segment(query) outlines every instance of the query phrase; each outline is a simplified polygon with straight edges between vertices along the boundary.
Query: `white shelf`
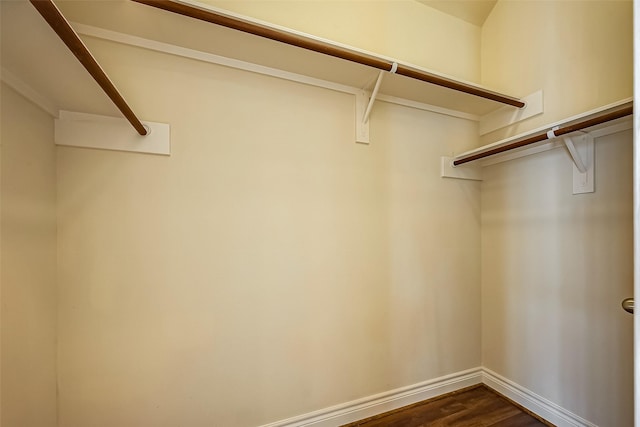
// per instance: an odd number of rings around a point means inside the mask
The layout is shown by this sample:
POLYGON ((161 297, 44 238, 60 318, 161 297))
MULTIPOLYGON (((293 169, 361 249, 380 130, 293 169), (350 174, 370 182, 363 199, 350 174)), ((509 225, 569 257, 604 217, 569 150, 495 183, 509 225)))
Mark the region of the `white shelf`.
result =
MULTIPOLYGON (((487 151, 507 145, 550 130, 556 127, 564 127, 578 122, 585 121, 604 114, 633 106, 633 98, 628 98, 570 117, 564 119, 493 143, 456 155, 453 160, 476 154, 483 153, 487 151)), ((477 166, 486 166, 517 158, 562 146, 557 140, 547 140, 538 143, 485 158, 474 162, 477 166)), ((600 136, 602 129, 605 133, 614 131, 617 129, 627 129, 631 119, 628 116, 590 127, 582 132, 591 134, 595 137, 600 136)))
MULTIPOLYGON (((227 58, 352 88, 366 88, 378 74, 377 69, 295 47, 132 2, 78 2, 58 2, 59 7, 67 19, 85 27, 89 26, 198 52, 227 58)), ((119 115, 99 90, 72 56, 27 2, 2 2, 4 20, 8 25, 2 27, 3 49, 3 66, 15 75, 20 76, 37 92, 48 98, 61 109, 99 114, 119 115), (68 91, 63 88, 71 85, 80 86, 81 90, 68 91), (30 36, 25 38, 25 28, 29 29, 30 36), (48 61, 55 54, 56 62, 48 61)), ((501 108, 504 104, 386 72, 380 91, 381 99, 401 98, 411 102, 431 105, 441 109, 459 112, 462 117, 475 119, 501 108)), ((442 74, 422 69, 433 74, 442 74)), ((471 83, 453 79, 466 84, 471 83)))

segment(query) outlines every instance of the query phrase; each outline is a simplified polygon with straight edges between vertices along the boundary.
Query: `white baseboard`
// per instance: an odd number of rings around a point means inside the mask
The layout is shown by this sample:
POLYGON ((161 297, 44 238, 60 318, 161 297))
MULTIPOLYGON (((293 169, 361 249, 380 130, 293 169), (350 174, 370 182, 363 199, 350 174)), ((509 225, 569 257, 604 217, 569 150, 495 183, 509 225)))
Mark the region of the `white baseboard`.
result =
POLYGON ((263 425, 259 427, 301 427, 305 426, 322 427, 334 427, 360 420, 467 387, 482 383, 507 397, 537 415, 559 427, 599 427, 594 424, 525 388, 513 382, 486 368, 479 367, 441 377, 341 404, 309 413, 263 425))
POLYGON ((409 386, 374 395, 342 404, 298 416, 264 425, 259 427, 300 427, 304 426, 323 427, 333 427, 356 421, 409 405, 444 394, 477 384, 482 383, 482 368, 472 369, 448 375, 409 386))
POLYGON ((537 415, 559 427, 597 427, 596 425, 550 401, 486 368, 482 368, 482 382, 489 387, 502 394, 537 415))

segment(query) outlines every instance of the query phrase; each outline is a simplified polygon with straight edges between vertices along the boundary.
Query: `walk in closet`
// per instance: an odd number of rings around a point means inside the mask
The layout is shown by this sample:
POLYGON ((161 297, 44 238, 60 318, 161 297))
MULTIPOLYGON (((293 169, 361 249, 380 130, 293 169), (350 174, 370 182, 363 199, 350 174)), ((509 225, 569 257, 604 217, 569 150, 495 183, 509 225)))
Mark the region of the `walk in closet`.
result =
POLYGON ((619 304, 633 294, 633 7, 632 1, 234 0, 34 1, 1 1, 0 280, 1 323, 0 422, 3 427, 158 427, 181 426, 262 427, 339 426, 482 382, 557 426, 622 427, 633 425, 633 318, 619 304))

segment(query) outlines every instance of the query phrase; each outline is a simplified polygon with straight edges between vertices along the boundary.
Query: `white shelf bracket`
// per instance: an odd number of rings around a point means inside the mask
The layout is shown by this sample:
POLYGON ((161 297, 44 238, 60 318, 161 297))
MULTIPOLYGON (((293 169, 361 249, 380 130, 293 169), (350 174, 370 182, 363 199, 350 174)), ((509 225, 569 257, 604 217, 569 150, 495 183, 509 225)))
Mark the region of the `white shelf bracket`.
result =
POLYGON ((369 144, 369 117, 379 91, 385 71, 381 70, 378 75, 375 85, 370 97, 367 97, 367 93, 364 89, 360 93, 356 94, 356 142, 361 143, 369 144))
POLYGON ((374 103, 376 99, 385 71, 380 71, 376 81, 375 85, 365 112, 362 121, 367 124, 374 103))
POLYGON ((369 122, 364 122, 362 119, 366 110, 367 106, 368 98, 366 91, 362 90, 357 92, 355 96, 356 105, 355 112, 356 136, 356 143, 368 144, 370 143, 369 132, 369 122))
POLYGON ((576 137, 564 137, 563 141, 573 161, 573 194, 579 194, 595 192, 595 145, 593 136, 586 133, 581 133, 576 137))
POLYGON ((571 137, 565 137, 563 141, 566 147, 567 148, 576 168, 578 169, 580 173, 586 173, 587 169, 582 159, 580 154, 577 150, 571 137))
POLYGON ((480 167, 467 165, 454 167, 453 164, 454 157, 441 157, 441 178, 447 178, 460 179, 465 180, 482 181, 482 171, 480 167))

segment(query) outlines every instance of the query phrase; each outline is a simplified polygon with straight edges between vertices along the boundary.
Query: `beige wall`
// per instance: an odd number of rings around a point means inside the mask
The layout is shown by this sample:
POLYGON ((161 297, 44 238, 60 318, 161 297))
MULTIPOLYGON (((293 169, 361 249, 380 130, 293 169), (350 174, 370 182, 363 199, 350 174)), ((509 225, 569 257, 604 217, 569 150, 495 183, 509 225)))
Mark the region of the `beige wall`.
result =
MULTIPOLYGON (((571 160, 563 150, 556 150, 485 168, 482 186, 482 341, 484 366, 598 425, 619 426, 632 424, 632 319, 620 309, 620 300, 632 295, 632 144, 630 131, 601 138, 596 142, 596 190, 594 194, 572 195, 571 160)), ((548 1, 526 2, 499 1, 482 30, 482 81, 510 93, 525 94, 543 88, 545 97, 545 114, 484 137, 488 142, 538 127, 612 102, 632 96, 632 2, 602 1, 548 1)))
POLYGON ((0 422, 3 427, 41 427, 57 425, 56 399, 56 273, 55 150, 53 142, 53 121, 48 115, 3 84, 1 90, 1 228, 0 252, 1 256, 1 337, 2 353, 1 366, 2 418, 0 422))
POLYGON ((633 270, 632 185, 632 138, 630 130, 598 139, 596 143, 596 193, 572 196, 572 165, 569 156, 561 149, 485 168, 482 189, 482 267, 483 365, 561 406, 600 426, 632 425, 633 408, 632 371, 632 318, 619 307, 621 300, 632 295, 633 270))
MULTIPOLYGON (((630 411, 631 327, 629 317, 619 310, 619 301, 631 293, 631 181, 629 133, 606 137, 597 142, 597 194, 571 196, 570 162, 562 150, 488 167, 483 184, 439 179, 439 156, 462 152, 477 143, 475 123, 379 102, 371 115, 371 146, 354 144, 354 103, 353 96, 91 39, 87 42, 141 117, 172 125, 172 157, 60 147, 57 151, 57 275, 55 271, 54 174, 51 119, 10 91, 2 91, 2 421, 12 425, 55 425, 55 281, 58 277, 59 413, 60 426, 218 425, 253 426, 483 365, 599 425, 628 425, 630 411), (37 221, 29 236, 21 224, 6 227, 6 220, 37 221), (15 287, 5 278, 24 273, 28 286, 15 287), (29 142, 6 147, 5 140, 29 142)), ((547 114, 485 137, 488 142, 631 95, 629 2, 499 2, 482 31, 482 83, 519 96, 544 88, 547 114)), ((326 3, 241 2, 214 4, 468 79, 479 80, 479 29, 412 2, 372 2, 365 6, 370 19, 362 19, 364 2, 335 3, 344 12, 320 21, 331 12, 326 3)))
POLYGON ((141 116, 172 124, 172 156, 166 157, 70 148, 58 148, 60 411, 61 426, 211 425, 242 426, 258 425, 480 365, 479 224, 479 184, 439 178, 439 156, 468 148, 477 127, 471 122, 379 102, 372 113, 370 146, 354 143, 354 98, 350 95, 91 39, 89 44, 116 81, 122 82, 141 116))
POLYGON ((483 143, 493 142, 523 132, 630 97, 633 93, 633 83, 632 2, 611 0, 585 1, 519 1, 499 0, 482 28, 481 45, 481 65, 482 83, 501 91, 518 96, 525 96, 540 89, 544 91, 545 113, 541 115, 483 137, 483 143))

